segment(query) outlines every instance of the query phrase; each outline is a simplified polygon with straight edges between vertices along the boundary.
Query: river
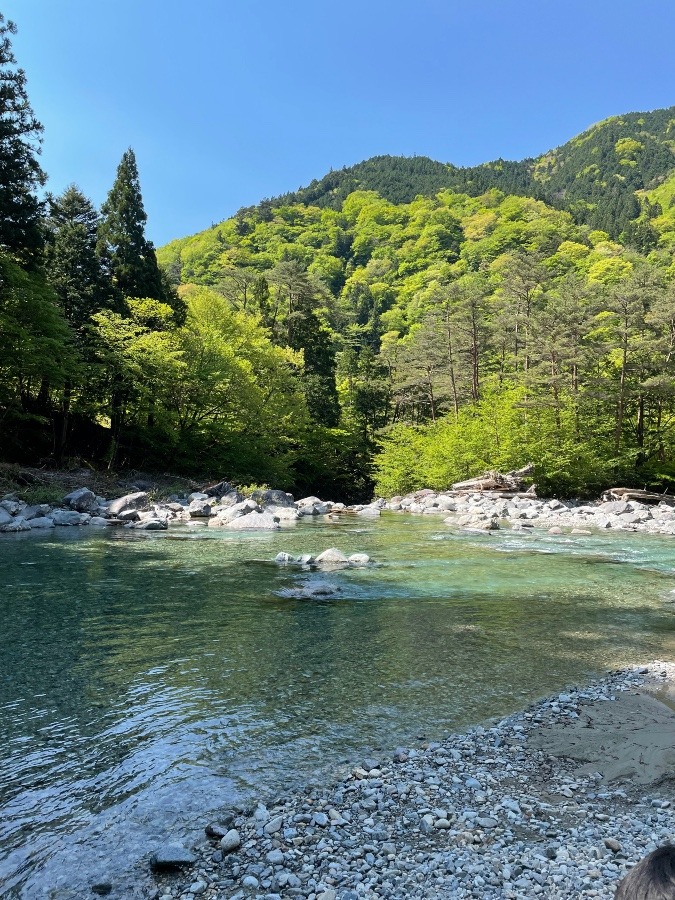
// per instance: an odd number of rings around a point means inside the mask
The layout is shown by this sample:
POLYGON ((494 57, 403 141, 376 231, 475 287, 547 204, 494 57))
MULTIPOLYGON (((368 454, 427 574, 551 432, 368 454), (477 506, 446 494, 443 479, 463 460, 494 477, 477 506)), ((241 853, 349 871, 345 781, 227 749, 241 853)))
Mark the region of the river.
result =
POLYGON ((0 537, 0 622, 0 896, 56 899, 87 896, 89 882, 111 874, 117 887, 134 881, 137 863, 164 839, 195 835, 219 808, 314 783, 359 755, 383 752, 521 708, 536 698, 620 665, 675 655, 675 538, 622 533, 581 536, 503 531, 479 536, 450 530, 436 517, 387 514, 374 521, 351 516, 300 523, 276 533, 237 533, 180 526, 163 533, 63 528, 0 537), (325 574, 271 563, 278 551, 316 553, 331 546, 369 553, 375 565, 325 574), (324 600, 308 597, 319 582, 335 592, 324 600))

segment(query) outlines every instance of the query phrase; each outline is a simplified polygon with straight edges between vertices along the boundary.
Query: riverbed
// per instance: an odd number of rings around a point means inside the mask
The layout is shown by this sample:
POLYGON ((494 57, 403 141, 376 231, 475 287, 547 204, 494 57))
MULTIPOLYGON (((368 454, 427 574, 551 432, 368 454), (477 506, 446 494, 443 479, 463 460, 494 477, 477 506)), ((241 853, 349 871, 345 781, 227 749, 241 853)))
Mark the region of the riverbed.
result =
POLYGON ((583 684, 605 670, 654 658, 673 659, 674 538, 638 534, 550 535, 541 530, 471 534, 444 525, 435 517, 386 514, 372 522, 350 516, 301 522, 275 533, 235 533, 178 526, 161 533, 65 528, 3 536, 0 545, 3 586, 0 608, 4 632, 0 659, 1 847, 0 878, 5 896, 66 898, 86 895, 93 876, 115 873, 115 884, 136 884, 140 864, 162 840, 198 833, 214 811, 237 802, 247 803, 321 780, 358 754, 437 737, 494 716, 503 716, 572 683, 583 684), (330 547, 370 554, 374 566, 322 573, 271 563, 279 551, 316 553, 330 547), (317 583, 327 592, 317 600, 317 583))

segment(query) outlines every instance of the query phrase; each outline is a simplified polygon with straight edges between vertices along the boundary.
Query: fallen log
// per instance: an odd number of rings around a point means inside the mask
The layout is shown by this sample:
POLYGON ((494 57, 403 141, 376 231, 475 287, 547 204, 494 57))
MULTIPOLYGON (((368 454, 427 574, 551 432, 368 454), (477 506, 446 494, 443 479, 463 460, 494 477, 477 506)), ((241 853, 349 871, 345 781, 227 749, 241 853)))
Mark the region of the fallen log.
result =
POLYGON ((535 487, 534 485, 527 491, 491 490, 480 491, 468 490, 454 490, 446 491, 444 495, 452 497, 465 497, 473 493, 481 493, 486 499, 532 499, 537 497, 536 492, 531 489, 535 487))
POLYGON ((602 495, 603 501, 611 501, 615 500, 632 501, 647 503, 656 503, 663 501, 671 503, 675 503, 675 498, 649 491, 633 488, 616 487, 606 490, 602 495))
POLYGON ((523 487, 523 480, 534 472, 534 467, 531 463, 523 468, 506 473, 491 471, 485 472, 480 476, 463 482, 453 483, 452 489, 458 491, 496 491, 503 490, 520 491, 523 487))

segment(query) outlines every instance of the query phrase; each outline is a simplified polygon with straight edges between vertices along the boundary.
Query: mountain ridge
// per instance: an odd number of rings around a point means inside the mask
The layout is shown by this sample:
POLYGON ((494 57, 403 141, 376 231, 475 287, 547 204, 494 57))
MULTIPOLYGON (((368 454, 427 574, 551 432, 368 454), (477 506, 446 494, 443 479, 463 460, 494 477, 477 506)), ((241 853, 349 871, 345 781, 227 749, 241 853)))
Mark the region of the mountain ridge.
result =
POLYGON ((635 193, 655 190, 675 169, 675 106, 647 111, 640 111, 611 116, 593 124, 563 144, 536 156, 517 161, 500 158, 471 167, 459 167, 423 156, 378 155, 338 170, 333 170, 295 191, 264 199, 258 205, 240 209, 237 216, 279 205, 303 204, 338 209, 346 197, 355 190, 374 190, 391 203, 409 203, 418 195, 429 196, 446 189, 476 197, 495 187, 507 194, 532 197, 571 213, 577 223, 601 229, 616 237, 645 212, 644 198, 635 193))

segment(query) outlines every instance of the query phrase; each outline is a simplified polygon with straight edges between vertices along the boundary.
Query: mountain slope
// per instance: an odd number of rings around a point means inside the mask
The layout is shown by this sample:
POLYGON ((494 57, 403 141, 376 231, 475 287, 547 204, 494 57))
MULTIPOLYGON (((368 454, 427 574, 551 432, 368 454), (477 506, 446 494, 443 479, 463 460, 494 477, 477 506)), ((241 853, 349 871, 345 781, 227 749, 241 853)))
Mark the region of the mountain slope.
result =
POLYGON ((431 196, 445 188, 477 197, 493 187, 507 194, 530 196, 571 212, 577 222, 604 230, 616 237, 624 231, 628 223, 640 216, 641 208, 636 192, 655 189, 675 168, 675 107, 612 117, 594 125, 565 144, 536 158, 515 162, 500 159, 477 166, 462 168, 421 157, 378 156, 339 171, 333 171, 297 191, 263 202, 262 206, 302 204, 339 209, 347 195, 356 190, 374 190, 391 203, 409 203, 418 195, 431 196))

